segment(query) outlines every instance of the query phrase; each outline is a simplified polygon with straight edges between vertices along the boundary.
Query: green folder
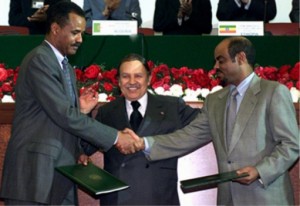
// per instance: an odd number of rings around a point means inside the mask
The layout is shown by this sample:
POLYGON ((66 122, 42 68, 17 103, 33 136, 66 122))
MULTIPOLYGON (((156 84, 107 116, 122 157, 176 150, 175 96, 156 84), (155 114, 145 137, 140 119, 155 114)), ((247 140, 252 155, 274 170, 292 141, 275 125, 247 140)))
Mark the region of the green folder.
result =
POLYGON ((85 190, 93 195, 96 195, 108 193, 125 189, 129 187, 128 185, 111 174, 104 170, 98 167, 91 163, 90 163, 86 166, 80 164, 65 166, 56 167, 57 172, 58 171, 73 181, 80 186, 85 190))
POLYGON ((182 188, 183 193, 195 192, 196 191, 214 188, 215 187, 220 183, 231 181, 239 178, 248 176, 247 172, 240 175, 237 174, 236 171, 231 171, 229 172, 221 173, 213 175, 207 176, 191 179, 180 181, 181 185, 181 190, 182 188))

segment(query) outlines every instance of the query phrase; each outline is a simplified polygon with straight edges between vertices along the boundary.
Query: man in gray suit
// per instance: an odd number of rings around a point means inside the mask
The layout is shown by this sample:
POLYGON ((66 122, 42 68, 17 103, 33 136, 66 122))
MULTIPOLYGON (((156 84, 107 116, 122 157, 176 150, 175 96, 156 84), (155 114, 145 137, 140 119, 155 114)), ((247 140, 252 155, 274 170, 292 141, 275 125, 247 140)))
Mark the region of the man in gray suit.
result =
POLYGON ((123 133, 100 123, 86 115, 97 103, 97 93, 87 91, 87 93, 78 99, 75 83, 75 75, 70 65, 61 63, 65 56, 75 54, 82 41, 82 37, 86 24, 83 10, 73 2, 60 2, 50 7, 48 11, 47 32, 44 42, 29 53, 22 62, 16 86, 16 105, 11 137, 6 152, 1 189, 1 198, 4 198, 6 205, 37 205, 46 204, 50 205, 77 204, 74 184, 54 170, 56 166, 75 164, 81 151, 79 142, 82 138, 105 151, 111 148, 114 144, 123 145, 130 139, 129 143, 132 142, 131 138, 123 133))
MULTIPOLYGON (((131 103, 137 101, 140 103, 139 111, 143 118, 139 126, 134 130, 137 134, 142 136, 149 135, 164 134, 172 132, 185 126, 193 120, 198 113, 200 109, 194 109, 188 106, 181 98, 166 96, 154 95, 147 92, 147 90, 151 80, 150 69, 146 60, 141 56, 137 54, 130 54, 123 58, 118 69, 118 74, 119 84, 123 97, 117 99, 99 108, 96 119, 105 124, 120 130, 127 128, 135 128, 130 123, 130 119, 134 112, 131 103)), ((129 189, 101 196, 100 201, 101 205, 180 205, 177 190, 177 184, 178 180, 177 173, 177 157, 171 158, 165 160, 150 162, 149 163, 142 151, 134 154, 125 156, 116 149, 112 148, 104 153, 104 169, 123 180, 130 185, 129 189)))
MULTIPOLYGON (((228 83, 228 86, 221 90, 207 96, 202 112, 188 126, 169 135, 146 137, 147 141, 150 146, 145 149, 150 153, 148 157, 152 160, 165 159, 184 154, 212 141, 216 154, 220 173, 237 170, 237 174, 248 173, 249 176, 230 182, 218 184, 217 205, 294 205, 293 192, 288 170, 299 157, 299 132, 296 119, 295 109, 293 105, 290 93, 287 87, 277 82, 260 79, 253 71, 253 66, 255 62, 255 51, 251 42, 243 37, 231 37, 225 39, 216 47, 214 56, 219 77, 228 83), (236 116, 235 122, 230 122, 233 127, 231 135, 226 135, 226 114, 229 102, 229 96, 234 88, 238 91, 235 98, 237 103, 236 116)), ((143 137, 136 146, 144 147, 143 137)))

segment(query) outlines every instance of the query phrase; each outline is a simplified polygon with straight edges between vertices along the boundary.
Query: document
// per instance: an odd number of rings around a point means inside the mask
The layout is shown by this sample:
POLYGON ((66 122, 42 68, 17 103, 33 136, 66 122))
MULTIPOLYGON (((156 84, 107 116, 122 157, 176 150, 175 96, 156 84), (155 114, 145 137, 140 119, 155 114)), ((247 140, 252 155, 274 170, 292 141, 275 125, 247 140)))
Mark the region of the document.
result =
POLYGON ((85 190, 93 195, 96 195, 108 193, 125 189, 129 187, 128 185, 111 174, 104 170, 96 166, 92 163, 90 163, 86 166, 80 164, 65 166, 56 167, 57 172, 58 171, 79 185, 85 190))
POLYGON ((220 183, 231 181, 239 178, 248 176, 247 172, 240 175, 237 174, 236 171, 231 171, 229 172, 221 173, 213 175, 207 176, 191 179, 180 181, 182 191, 184 192, 182 193, 187 193, 201 190, 210 189, 215 187, 220 183))

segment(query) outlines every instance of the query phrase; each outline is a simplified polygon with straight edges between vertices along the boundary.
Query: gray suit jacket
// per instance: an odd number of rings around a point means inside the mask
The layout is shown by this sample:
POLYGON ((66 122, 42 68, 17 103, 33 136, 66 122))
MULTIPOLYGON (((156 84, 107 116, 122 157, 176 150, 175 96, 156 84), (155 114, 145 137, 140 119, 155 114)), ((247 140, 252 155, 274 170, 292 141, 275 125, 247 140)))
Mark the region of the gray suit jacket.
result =
MULTIPOLYGON (((12 129, 12 134, 6 151, 3 174, 1 189, 1 197, 19 200, 37 202, 49 204, 60 204, 69 190, 73 185, 70 181, 57 173, 54 168, 57 166, 75 164, 80 151, 79 137, 81 137, 98 147, 104 150, 108 150, 114 143, 117 134, 117 130, 108 127, 81 113, 78 107, 72 106, 71 99, 67 90, 67 84, 63 77, 61 66, 50 46, 44 42, 28 54, 23 61, 20 69, 16 87, 16 105, 12 129)), ((70 65, 69 68, 74 89, 75 87, 75 75, 70 65)))
POLYGON ((245 166, 255 166, 257 169, 264 184, 261 184, 258 180, 249 185, 244 185, 234 182, 220 184, 218 188, 218 204, 225 205, 232 194, 233 205, 289 205, 293 204, 293 192, 288 172, 288 168, 295 162, 299 154, 299 132, 296 120, 296 116, 290 93, 287 87, 276 82, 267 81, 255 76, 242 101, 237 115, 236 124, 233 130, 233 138, 229 147, 227 148, 225 142, 225 118, 226 104, 229 88, 226 88, 208 96, 204 104, 203 112, 196 117, 196 119, 183 129, 169 135, 159 136, 155 136, 150 156, 151 160, 155 160, 177 156, 201 146, 207 142, 212 140, 216 153, 218 163, 219 171, 223 172, 235 170, 245 166))
MULTIPOLYGON (((130 188, 122 191, 100 196, 101 205, 179 205, 179 200, 177 190, 177 158, 172 158, 160 161, 153 162, 149 162, 142 151, 135 154, 126 156, 122 154, 115 148, 111 148, 108 152, 104 153, 104 168, 111 173, 129 184, 130 188)), ((185 102, 181 99, 173 97, 148 94, 148 102, 146 112, 142 122, 137 132, 139 136, 149 135, 164 134, 172 132, 183 127, 193 120, 200 110, 193 109, 185 104, 185 102)), ((130 126, 126 110, 125 102, 125 98, 120 98, 101 107, 100 108, 96 119, 119 130, 130 128, 130 126)))

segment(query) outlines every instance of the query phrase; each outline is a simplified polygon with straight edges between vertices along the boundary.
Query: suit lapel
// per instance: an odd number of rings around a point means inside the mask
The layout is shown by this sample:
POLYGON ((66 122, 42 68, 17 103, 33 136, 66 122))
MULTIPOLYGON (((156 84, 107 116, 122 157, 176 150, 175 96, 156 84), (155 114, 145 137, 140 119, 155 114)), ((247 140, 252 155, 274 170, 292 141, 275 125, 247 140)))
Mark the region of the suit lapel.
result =
POLYGON ((214 108, 214 113, 216 122, 216 126, 218 133, 219 134, 221 143, 224 149, 224 151, 227 151, 226 136, 226 104, 227 98, 229 91, 229 87, 227 87, 227 88, 223 90, 223 92, 218 95, 218 99, 214 108))
MULTIPOLYGON (((76 104, 77 105, 79 105, 78 94, 77 90, 76 83, 75 73, 71 65, 68 62, 68 67, 71 80, 73 89, 75 94, 76 104)), ((61 68, 61 63, 59 61, 55 61, 57 62, 57 67, 59 70, 63 85, 64 85, 65 91, 67 91, 69 90, 68 87, 66 80, 65 80, 63 72, 61 68)), ((49 54, 49 56, 51 52, 51 54, 53 59, 57 59, 57 58, 54 53, 52 49, 49 44, 44 41, 43 40, 42 45, 45 46, 50 51, 49 54)), ((69 93, 70 92, 66 92, 67 96, 71 103, 72 100, 71 97, 69 93)))
POLYGON ((160 128, 161 124, 165 117, 164 109, 162 104, 161 102, 156 100, 156 98, 152 95, 148 93, 148 102, 146 112, 142 122, 138 130, 138 133, 141 134, 145 134, 146 130, 149 134, 155 133, 156 130, 160 128))
POLYGON ((246 92, 244 97, 240 105, 239 110, 237 114, 236 120, 236 124, 234 125, 232 137, 231 142, 228 153, 228 155, 231 153, 239 140, 246 126, 249 119, 253 113, 253 109, 254 110, 258 100, 256 95, 259 91, 260 93, 260 79, 256 76, 255 75, 250 84, 250 85, 246 92))
POLYGON ((110 111, 112 119, 113 119, 113 123, 117 124, 113 127, 118 128, 121 126, 121 129, 127 128, 131 128, 127 114, 127 112, 125 104, 125 99, 123 96, 122 98, 118 98, 115 100, 113 109, 110 111))

